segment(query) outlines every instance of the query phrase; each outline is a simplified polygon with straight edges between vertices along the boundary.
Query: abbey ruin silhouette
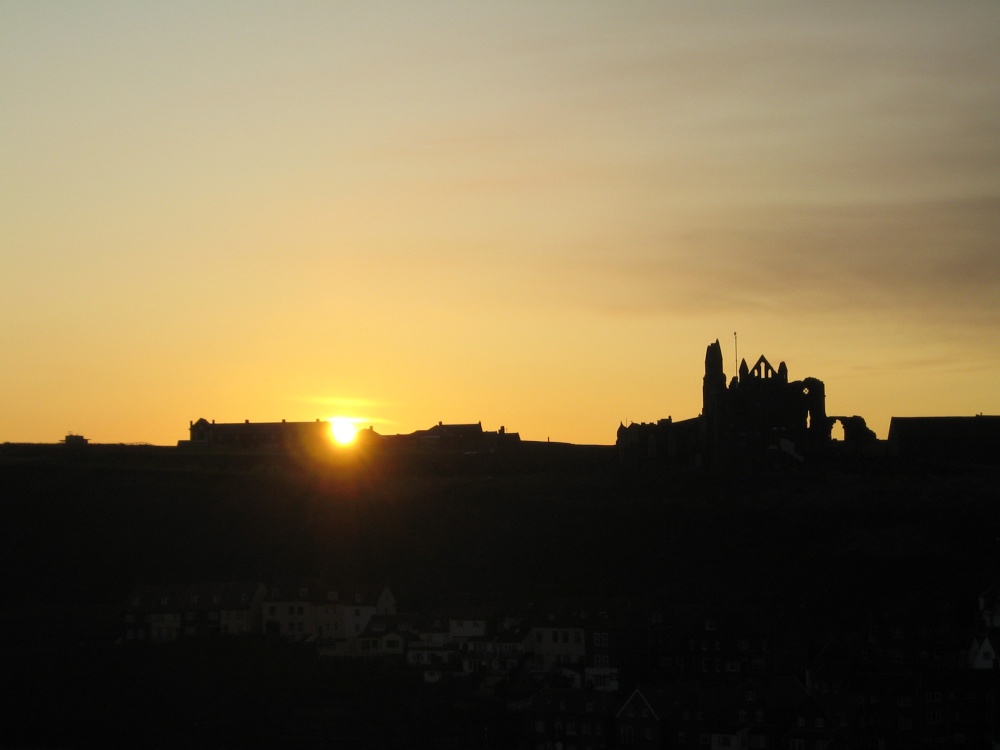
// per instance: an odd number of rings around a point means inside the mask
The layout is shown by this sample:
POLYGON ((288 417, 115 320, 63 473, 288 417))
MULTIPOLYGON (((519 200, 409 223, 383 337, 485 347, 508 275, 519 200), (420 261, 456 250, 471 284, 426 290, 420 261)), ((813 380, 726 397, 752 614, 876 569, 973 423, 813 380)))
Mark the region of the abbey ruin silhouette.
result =
POLYGON ((826 390, 824 382, 814 377, 791 381, 784 361, 775 369, 763 354, 751 368, 743 358, 738 373, 727 385, 721 345, 717 340, 707 347, 703 383, 703 406, 700 416, 676 422, 669 417, 652 423, 619 424, 616 443, 621 461, 631 465, 657 463, 714 468, 779 461, 801 462, 811 457, 846 451, 861 454, 875 450, 878 441, 861 416, 828 416, 825 408, 826 390), (842 445, 832 439, 832 428, 838 421, 843 426, 844 438, 842 445))

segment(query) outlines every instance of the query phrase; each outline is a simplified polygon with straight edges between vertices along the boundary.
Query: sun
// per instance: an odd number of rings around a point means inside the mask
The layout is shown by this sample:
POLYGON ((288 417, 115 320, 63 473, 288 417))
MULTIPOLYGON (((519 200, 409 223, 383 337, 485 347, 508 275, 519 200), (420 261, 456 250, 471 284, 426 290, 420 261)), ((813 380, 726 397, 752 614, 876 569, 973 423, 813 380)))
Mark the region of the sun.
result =
POLYGON ((344 445, 352 443, 356 437, 357 431, 354 420, 348 417, 339 416, 330 418, 329 420, 332 437, 337 444, 344 445))

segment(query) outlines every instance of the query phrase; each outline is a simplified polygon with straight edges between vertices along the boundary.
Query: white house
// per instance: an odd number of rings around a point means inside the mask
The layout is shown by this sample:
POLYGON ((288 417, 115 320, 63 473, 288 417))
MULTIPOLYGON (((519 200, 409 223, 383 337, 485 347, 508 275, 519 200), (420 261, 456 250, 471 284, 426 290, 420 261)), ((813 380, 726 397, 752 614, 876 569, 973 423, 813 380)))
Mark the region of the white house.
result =
POLYGON ((528 627, 523 643, 524 651, 530 655, 530 669, 535 672, 547 672, 558 666, 583 667, 586 652, 585 637, 585 621, 576 613, 563 614, 554 612, 549 612, 538 618, 528 627))
POLYGON ((262 614, 265 632, 297 639, 313 638, 325 641, 356 641, 363 633, 370 619, 377 614, 394 615, 396 610, 395 597, 387 587, 374 591, 361 589, 337 587, 317 580, 276 584, 270 588, 263 604, 262 614))
POLYGON ((129 641, 169 642, 187 637, 210 637, 222 635, 239 635, 260 632, 261 604, 266 590, 263 584, 256 582, 230 582, 164 586, 137 588, 130 593, 125 610, 125 639, 129 641))
POLYGON ((968 654, 967 664, 972 669, 982 670, 998 668, 998 659, 997 652, 992 643, 989 635, 982 635, 982 636, 974 638, 968 654))

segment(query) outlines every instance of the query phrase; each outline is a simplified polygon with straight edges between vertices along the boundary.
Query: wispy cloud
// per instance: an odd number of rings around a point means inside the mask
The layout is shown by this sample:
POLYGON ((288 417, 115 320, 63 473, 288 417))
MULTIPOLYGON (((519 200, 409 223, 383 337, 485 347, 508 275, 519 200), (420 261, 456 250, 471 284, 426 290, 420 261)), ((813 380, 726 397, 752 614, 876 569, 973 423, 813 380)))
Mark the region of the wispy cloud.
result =
POLYGON ((364 398, 348 397, 306 396, 295 397, 295 400, 308 403, 317 404, 344 410, 354 410, 366 408, 380 408, 389 405, 384 402, 364 398))
POLYGON ((923 201, 895 204, 872 203, 843 206, 770 206, 748 211, 720 211, 716 224, 689 227, 682 231, 648 239, 636 250, 616 248, 614 253, 591 252, 563 261, 577 270, 574 274, 590 305, 606 311, 643 315, 735 310, 785 310, 801 316, 828 311, 882 313, 907 311, 925 321, 1000 326, 1000 255, 995 244, 1000 232, 1000 197, 985 197, 980 199, 923 201), (587 286, 602 281, 605 292, 595 298, 587 286))

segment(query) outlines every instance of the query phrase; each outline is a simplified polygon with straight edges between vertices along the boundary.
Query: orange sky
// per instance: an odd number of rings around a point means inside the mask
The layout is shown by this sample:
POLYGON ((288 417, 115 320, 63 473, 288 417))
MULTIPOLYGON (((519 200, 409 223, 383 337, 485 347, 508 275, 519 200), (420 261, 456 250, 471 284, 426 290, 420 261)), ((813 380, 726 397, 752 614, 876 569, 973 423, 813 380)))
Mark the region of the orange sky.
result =
POLYGON ((697 415, 705 345, 720 338, 729 375, 733 375, 733 331, 739 331, 740 356, 787 361, 791 377, 825 379, 829 414, 862 414, 882 438, 892 415, 1000 413, 996 374, 1000 366, 1000 2, 781 3, 515 2, 116 2, 62 3, 0 2, 0 393, 0 441, 56 442, 71 430, 97 441, 170 444, 187 436, 188 420, 306 420, 346 413, 388 435, 427 427, 439 421, 503 425, 529 439, 611 444, 619 422, 697 415))

